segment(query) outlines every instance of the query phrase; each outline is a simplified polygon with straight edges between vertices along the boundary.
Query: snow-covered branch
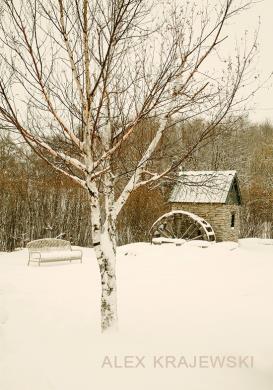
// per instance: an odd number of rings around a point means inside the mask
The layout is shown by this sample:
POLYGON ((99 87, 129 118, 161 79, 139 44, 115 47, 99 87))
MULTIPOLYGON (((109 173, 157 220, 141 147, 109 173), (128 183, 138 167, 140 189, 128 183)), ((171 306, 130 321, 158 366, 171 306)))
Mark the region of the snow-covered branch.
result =
MULTIPOLYGON (((167 118, 163 118, 159 124, 158 129, 153 139, 144 153, 138 164, 137 168, 124 188, 118 199, 116 201, 114 207, 114 212, 116 218, 119 213, 133 191, 141 185, 144 185, 140 181, 145 170, 147 164, 152 155, 155 151, 161 139, 167 123, 167 118)), ((148 183, 151 179, 148 179, 146 182, 148 183)))

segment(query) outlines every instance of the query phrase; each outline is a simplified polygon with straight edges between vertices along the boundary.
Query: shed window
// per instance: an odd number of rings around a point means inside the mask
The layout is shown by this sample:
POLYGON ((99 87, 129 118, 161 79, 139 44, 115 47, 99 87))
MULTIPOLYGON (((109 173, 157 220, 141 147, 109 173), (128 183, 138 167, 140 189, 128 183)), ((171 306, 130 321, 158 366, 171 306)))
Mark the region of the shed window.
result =
POLYGON ((232 213, 231 218, 231 226, 232 228, 235 227, 235 213, 232 213))

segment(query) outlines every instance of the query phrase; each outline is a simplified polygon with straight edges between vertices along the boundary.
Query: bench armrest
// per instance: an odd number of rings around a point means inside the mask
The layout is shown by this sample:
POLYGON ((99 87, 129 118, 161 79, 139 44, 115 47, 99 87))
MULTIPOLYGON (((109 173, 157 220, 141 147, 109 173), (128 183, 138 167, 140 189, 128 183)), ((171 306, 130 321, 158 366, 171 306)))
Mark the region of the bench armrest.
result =
POLYGON ((81 254, 82 257, 82 251, 81 249, 75 249, 71 248, 71 251, 78 252, 80 252, 81 254))
POLYGON ((81 249, 75 249, 71 248, 71 251, 74 252, 79 252, 80 253, 80 257, 79 258, 82 264, 82 260, 83 254, 81 249))
POLYGON ((28 265, 31 263, 29 262, 33 260, 37 260, 39 261, 39 265, 40 265, 41 257, 41 252, 39 251, 29 251, 29 258, 27 266, 28 265), (33 257, 33 254, 38 255, 38 256, 33 257))
POLYGON ((41 257, 41 252, 39 251, 29 251, 29 255, 30 257, 34 254, 38 254, 40 259, 41 257))

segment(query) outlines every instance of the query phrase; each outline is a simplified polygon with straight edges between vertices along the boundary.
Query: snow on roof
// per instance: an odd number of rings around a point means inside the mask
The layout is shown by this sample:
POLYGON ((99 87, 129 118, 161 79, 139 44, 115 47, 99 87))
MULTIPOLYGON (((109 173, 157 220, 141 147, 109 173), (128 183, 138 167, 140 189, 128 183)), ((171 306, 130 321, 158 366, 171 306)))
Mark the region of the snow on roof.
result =
POLYGON ((192 171, 180 172, 178 181, 173 190, 169 199, 169 202, 194 203, 225 203, 227 199, 232 183, 236 176, 236 171, 192 171))

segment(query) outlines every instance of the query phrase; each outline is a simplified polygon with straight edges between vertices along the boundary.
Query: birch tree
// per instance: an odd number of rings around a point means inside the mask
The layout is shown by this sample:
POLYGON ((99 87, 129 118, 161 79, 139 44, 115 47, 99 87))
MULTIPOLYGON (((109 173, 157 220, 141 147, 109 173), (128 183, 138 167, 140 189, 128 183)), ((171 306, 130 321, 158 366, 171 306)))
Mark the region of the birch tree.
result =
POLYGON ((240 90, 249 82, 251 66, 256 49, 256 36, 250 44, 245 39, 234 54, 230 51, 230 41, 224 29, 231 20, 250 6, 251 0, 225 0, 211 5, 206 1, 196 2, 137 0, 1 0, 0 40, 1 44, 0 65, 0 109, 1 125, 9 131, 17 131, 35 152, 53 168, 86 190, 89 195, 91 210, 92 239, 101 275, 101 327, 103 331, 117 326, 116 249, 116 222, 120 212, 132 193, 138 188, 156 183, 176 169, 204 142, 208 141, 219 124, 226 126, 231 113, 237 112, 246 99, 240 90), (205 118, 205 126, 183 155, 175 156, 171 164, 161 170, 155 168, 153 157, 159 148, 162 137, 166 137, 176 123, 200 117, 205 118), (116 191, 117 173, 114 167, 126 151, 126 142, 139 131, 140 126, 147 121, 153 121, 156 125, 156 130, 132 171, 124 168, 127 179, 122 188, 116 191))

